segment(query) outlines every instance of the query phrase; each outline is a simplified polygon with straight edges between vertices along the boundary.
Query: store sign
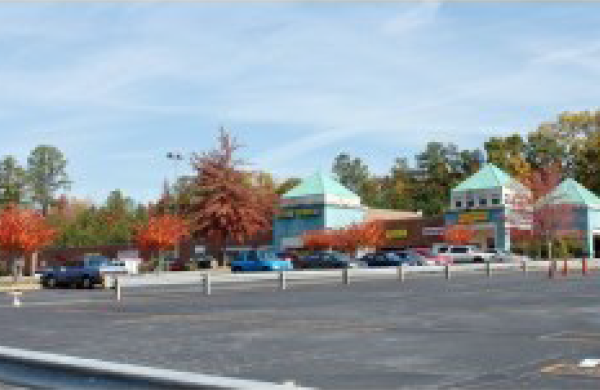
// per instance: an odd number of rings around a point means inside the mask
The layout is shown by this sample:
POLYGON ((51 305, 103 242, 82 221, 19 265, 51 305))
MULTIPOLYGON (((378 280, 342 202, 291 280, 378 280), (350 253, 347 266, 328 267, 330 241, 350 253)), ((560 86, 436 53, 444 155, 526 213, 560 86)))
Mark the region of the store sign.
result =
POLYGON ((387 230, 386 233, 386 238, 389 239, 404 239, 408 236, 408 231, 405 229, 399 229, 397 230, 387 230))
POLYGON ((295 214, 294 215, 294 210, 283 210, 278 214, 278 218, 283 219, 289 219, 294 218, 295 214))
POLYGON ((290 219, 298 217, 299 218, 315 217, 321 215, 320 210, 316 209, 290 209, 286 210, 282 210, 278 215, 278 218, 283 219, 290 219))
POLYGON ((478 211, 474 212, 469 212, 460 214, 458 218, 458 223, 461 224, 472 224, 478 222, 484 222, 488 221, 488 212, 486 211, 478 211))
POLYGON ((296 209, 295 212, 296 216, 301 217, 311 217, 320 215, 320 214, 319 210, 315 209, 296 209))
POLYGON ((444 227, 424 227, 422 230, 422 235, 427 236, 440 236, 444 235, 445 229, 444 227))

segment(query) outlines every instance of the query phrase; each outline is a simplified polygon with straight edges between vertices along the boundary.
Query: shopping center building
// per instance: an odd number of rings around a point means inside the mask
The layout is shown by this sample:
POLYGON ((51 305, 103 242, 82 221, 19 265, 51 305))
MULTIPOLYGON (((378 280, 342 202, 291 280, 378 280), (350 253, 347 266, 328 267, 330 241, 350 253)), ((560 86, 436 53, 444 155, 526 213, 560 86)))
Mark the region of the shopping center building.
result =
MULTIPOLYGON (((364 206, 359 197, 326 174, 318 173, 304 180, 282 197, 279 214, 275 218, 273 225, 273 246, 278 249, 302 248, 302 233, 309 231, 340 228, 355 223, 373 220, 382 221, 388 239, 384 248, 399 248, 426 246, 442 242, 445 229, 454 225, 465 225, 476 231, 474 242, 483 248, 511 249, 511 228, 529 229, 526 224, 515 226, 515 218, 511 217, 511 198, 520 191, 528 191, 523 185, 493 164, 483 164, 480 170, 451 190, 449 207, 442 216, 423 217, 420 212, 409 211, 375 210, 364 206)), ((580 232, 583 238, 584 253, 600 256, 600 198, 572 179, 566 179, 547 197, 554 202, 574 206, 573 230, 580 232)))

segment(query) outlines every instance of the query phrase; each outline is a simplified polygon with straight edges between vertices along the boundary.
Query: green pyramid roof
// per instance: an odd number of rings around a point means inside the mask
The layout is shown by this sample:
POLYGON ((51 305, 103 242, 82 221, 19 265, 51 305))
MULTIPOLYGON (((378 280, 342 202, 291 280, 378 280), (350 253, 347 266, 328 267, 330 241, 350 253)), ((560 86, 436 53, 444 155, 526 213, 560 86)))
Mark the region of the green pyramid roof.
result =
POLYGON ((486 163, 480 170, 469 177, 451 191, 460 191, 471 190, 488 189, 506 186, 516 183, 514 179, 506 173, 491 163, 486 163))
POLYGON ((555 203, 575 204, 591 206, 600 206, 600 198, 577 182, 570 178, 566 179, 547 196, 555 203))
POLYGON ((328 175, 321 172, 319 172, 305 179, 298 185, 283 195, 283 198, 293 198, 314 195, 335 195, 342 198, 351 199, 355 199, 359 198, 358 196, 328 175))

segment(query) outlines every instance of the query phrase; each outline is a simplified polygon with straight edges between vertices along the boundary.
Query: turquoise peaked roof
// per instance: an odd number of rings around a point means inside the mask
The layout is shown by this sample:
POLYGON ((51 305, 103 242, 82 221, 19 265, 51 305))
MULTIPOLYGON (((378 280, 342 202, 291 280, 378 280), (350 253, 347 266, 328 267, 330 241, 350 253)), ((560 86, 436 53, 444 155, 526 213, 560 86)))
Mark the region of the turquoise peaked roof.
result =
POLYGON ((577 182, 570 178, 566 179, 548 195, 552 203, 557 203, 574 204, 590 206, 600 206, 600 198, 577 182))
POLYGON ((491 163, 486 163, 480 170, 469 177, 451 191, 460 191, 471 190, 488 189, 506 186, 516 183, 514 179, 506 173, 491 163))
POLYGON ((321 172, 319 172, 305 179, 298 185, 283 195, 283 198, 294 198, 315 195, 335 195, 342 198, 351 199, 357 199, 360 197, 348 189, 328 175, 321 172))

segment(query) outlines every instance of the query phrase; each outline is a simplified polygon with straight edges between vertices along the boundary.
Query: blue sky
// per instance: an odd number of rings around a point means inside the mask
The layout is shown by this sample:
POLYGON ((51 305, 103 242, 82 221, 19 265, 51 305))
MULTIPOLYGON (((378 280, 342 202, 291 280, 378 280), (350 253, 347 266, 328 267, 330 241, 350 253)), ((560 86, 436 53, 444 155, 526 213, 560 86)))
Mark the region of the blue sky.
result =
POLYGON ((31 149, 41 143, 58 146, 69 158, 69 172, 74 182, 71 195, 100 200, 117 187, 141 202, 157 197, 165 178, 174 176, 174 165, 165 158, 168 151, 191 153, 212 147, 218 126, 226 126, 247 146, 242 153, 256 168, 271 171, 276 177, 305 176, 319 169, 329 169, 334 156, 343 151, 363 157, 377 174, 386 171, 397 156, 412 157, 430 141, 454 142, 465 148, 479 147, 488 136, 528 131, 562 111, 595 109, 599 107, 600 43, 600 3, 511 3, 507 4, 430 2, 361 4, 355 3, 178 3, 114 3, 0 4, 0 155, 13 154, 23 162, 31 149))

